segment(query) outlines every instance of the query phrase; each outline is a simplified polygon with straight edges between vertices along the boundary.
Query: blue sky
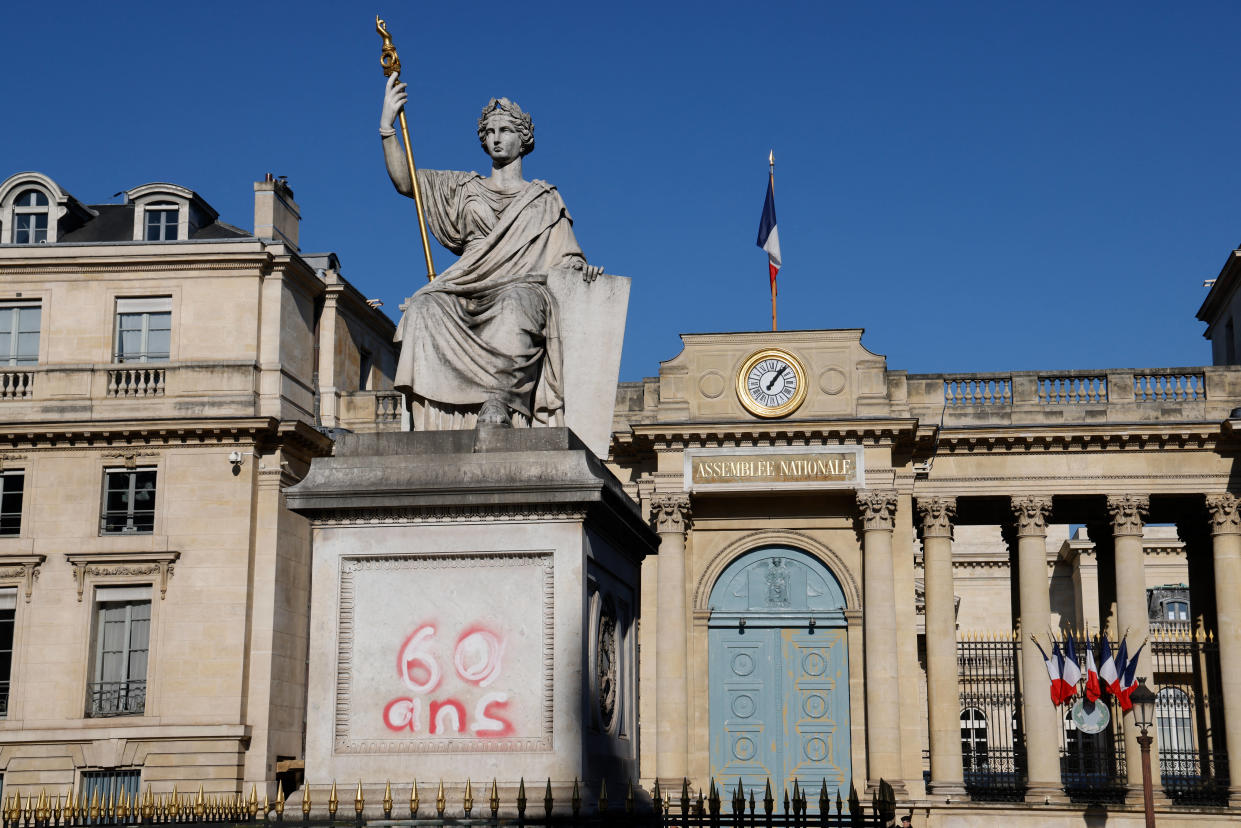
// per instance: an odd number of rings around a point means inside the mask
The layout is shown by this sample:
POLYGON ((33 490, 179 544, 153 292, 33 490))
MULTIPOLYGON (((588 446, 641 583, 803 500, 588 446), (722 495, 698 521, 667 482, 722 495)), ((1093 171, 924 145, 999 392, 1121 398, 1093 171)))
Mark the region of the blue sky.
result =
MULTIPOLYGON (((621 379, 651 375, 680 349, 677 333, 765 329, 771 326, 765 256, 754 244, 771 148, 775 149, 777 205, 785 265, 780 277, 781 328, 866 328, 864 344, 909 372, 1181 366, 1211 361, 1195 312, 1228 253, 1241 239, 1241 113, 1235 47, 1241 4, 820 2, 433 3, 428 2, 164 3, 107 3, 7 4, 0 27, 0 179, 20 170, 39 169, 88 204, 152 180, 172 181, 198 190, 231 224, 252 227, 252 183, 268 171, 288 176, 303 213, 302 249, 337 251, 346 277, 391 311, 424 280, 413 203, 394 194, 384 171, 377 131, 382 85, 374 12, 387 18, 411 86, 410 122, 420 167, 486 170, 474 133, 478 111, 491 96, 508 95, 535 115, 537 146, 524 171, 560 187, 589 261, 634 278, 621 379)), ((437 248, 440 269, 453 258, 437 248)))

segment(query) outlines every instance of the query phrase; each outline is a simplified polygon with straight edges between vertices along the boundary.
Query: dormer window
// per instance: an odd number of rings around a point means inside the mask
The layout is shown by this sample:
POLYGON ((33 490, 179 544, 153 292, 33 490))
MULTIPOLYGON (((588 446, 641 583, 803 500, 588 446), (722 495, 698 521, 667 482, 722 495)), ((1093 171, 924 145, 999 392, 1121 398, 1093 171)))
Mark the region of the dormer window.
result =
POLYGON ((159 202, 145 207, 145 241, 178 241, 179 211, 178 205, 166 202, 159 202))
POLYGON ((13 212, 13 244, 29 244, 44 243, 48 241, 48 223, 50 207, 47 195, 40 190, 31 188, 19 193, 14 203, 13 212))

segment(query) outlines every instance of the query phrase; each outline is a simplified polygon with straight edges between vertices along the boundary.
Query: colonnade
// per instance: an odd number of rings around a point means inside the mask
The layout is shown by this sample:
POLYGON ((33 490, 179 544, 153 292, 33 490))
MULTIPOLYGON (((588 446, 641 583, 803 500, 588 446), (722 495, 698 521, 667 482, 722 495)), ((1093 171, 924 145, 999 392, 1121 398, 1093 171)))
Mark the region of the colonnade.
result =
MULTIPOLYGON (((903 779, 901 733, 896 711, 899 707, 897 598, 894 585, 893 532, 898 500, 897 491, 872 489, 856 493, 862 545, 863 617, 867 777, 872 785, 883 777, 900 787, 903 779)), ((955 798, 965 795, 960 728, 960 706, 952 551, 957 498, 937 496, 915 499, 924 557, 927 703, 930 756, 929 796, 955 798)), ((1050 704, 1044 658, 1029 634, 1051 628, 1046 525, 1052 513, 1052 496, 1024 495, 1011 498, 1011 526, 1014 538, 1021 668, 1025 684, 1021 697, 1026 751, 1027 802, 1064 801, 1060 767, 1061 712, 1050 704)), ((652 521, 660 536, 656 654, 657 689, 656 775, 664 782, 689 776, 688 623, 685 540, 690 526, 690 501, 687 493, 655 494, 650 501, 652 521)), ((1227 754, 1241 758, 1241 501, 1231 493, 1206 496, 1212 540, 1212 557, 1227 754)), ((1149 626, 1141 533, 1149 511, 1149 497, 1126 493, 1106 498, 1115 550, 1113 573, 1117 625, 1133 643, 1146 640, 1149 626)), ((1140 802, 1142 776, 1136 729, 1127 715, 1123 722, 1129 795, 1140 802)), ((1241 760, 1229 764, 1231 802, 1241 802, 1241 760)), ((1137 675, 1151 677, 1150 646, 1140 653, 1137 675)), ((1152 767, 1158 769, 1158 741, 1152 747, 1152 767)))

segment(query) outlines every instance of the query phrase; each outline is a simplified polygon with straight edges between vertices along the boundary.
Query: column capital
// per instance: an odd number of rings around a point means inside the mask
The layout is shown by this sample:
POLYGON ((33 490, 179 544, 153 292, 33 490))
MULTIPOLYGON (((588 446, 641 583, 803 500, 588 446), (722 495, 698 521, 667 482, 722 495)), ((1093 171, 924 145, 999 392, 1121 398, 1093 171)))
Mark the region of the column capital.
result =
POLYGON ((956 514, 956 497, 935 497, 921 498, 917 500, 917 511, 921 518, 921 529, 923 537, 946 537, 952 540, 953 534, 953 524, 956 514))
POLYGON ((1114 536, 1141 536, 1146 518, 1149 510, 1149 497, 1145 496, 1128 494, 1117 496, 1109 496, 1106 501, 1107 509, 1111 519, 1111 527, 1114 536))
POLYGON ((1241 500, 1231 493, 1206 495, 1206 505, 1210 518, 1210 526, 1212 535, 1241 534, 1241 510, 1237 507, 1241 506, 1241 500))
POLYGON ((655 493, 651 499, 651 522, 657 533, 683 533, 688 529, 690 522, 690 499, 688 493, 655 493))
POLYGON ((859 508, 864 530, 870 531, 875 530, 892 531, 894 527, 894 517, 898 502, 896 490, 859 490, 856 496, 857 504, 859 508))
POLYGON ((1014 517, 1018 537, 1023 536, 1034 536, 1045 537, 1048 518, 1052 510, 1052 496, 1032 495, 1024 495, 1011 497, 1011 507, 1014 517))

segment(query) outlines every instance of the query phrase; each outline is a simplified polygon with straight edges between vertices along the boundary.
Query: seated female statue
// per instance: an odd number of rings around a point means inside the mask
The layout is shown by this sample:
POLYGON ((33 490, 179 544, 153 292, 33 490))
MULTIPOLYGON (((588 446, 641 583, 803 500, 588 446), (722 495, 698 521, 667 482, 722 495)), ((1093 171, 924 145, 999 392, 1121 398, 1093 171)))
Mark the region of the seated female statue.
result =
MULTIPOLYGON (((557 190, 546 182, 522 178, 522 158, 534 149, 533 119, 506 98, 492 99, 479 118, 477 135, 492 163, 489 177, 473 172, 417 170, 429 231, 460 259, 410 297, 395 337, 401 344, 395 385, 406 394, 413 429, 472 428, 476 422, 506 425, 562 425, 564 404, 557 304, 546 286, 549 272, 569 269, 592 281, 602 270, 587 264, 573 234, 571 218, 557 190)), ((405 84, 390 77, 386 86, 380 126, 387 170, 398 192, 413 197, 404 149, 391 124, 406 102, 405 84)))

